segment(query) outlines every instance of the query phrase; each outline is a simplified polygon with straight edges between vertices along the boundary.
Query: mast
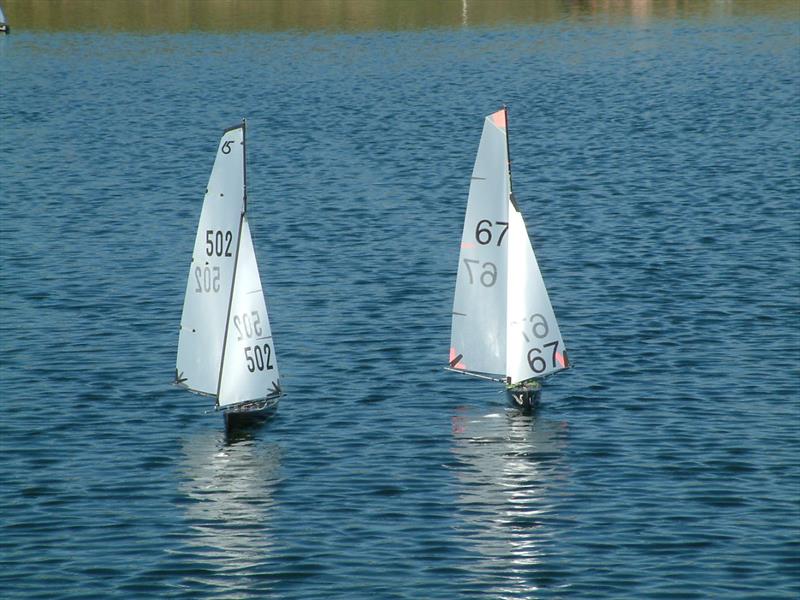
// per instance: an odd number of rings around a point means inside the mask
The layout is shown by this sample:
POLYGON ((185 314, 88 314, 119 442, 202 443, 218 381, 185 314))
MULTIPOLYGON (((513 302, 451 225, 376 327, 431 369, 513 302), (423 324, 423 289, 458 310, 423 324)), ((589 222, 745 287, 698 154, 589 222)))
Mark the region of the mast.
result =
POLYGON ((503 104, 503 108, 505 120, 507 163, 508 174, 509 178, 509 198, 514 209, 518 212, 520 212, 519 207, 517 204, 513 191, 512 171, 510 150, 508 116, 508 109, 507 105, 503 104))
POLYGON ((240 217, 237 238, 237 245, 234 260, 234 264, 232 280, 227 308, 222 352, 219 369, 217 388, 217 393, 215 397, 215 407, 219 407, 219 395, 221 387, 221 383, 227 345, 228 330, 229 326, 232 303, 235 287, 241 241, 242 225, 246 215, 247 203, 246 155, 246 122, 243 117, 241 126, 242 132, 243 198, 243 209, 240 217))
MULTIPOLYGON (((509 199, 514 209, 518 213, 520 212, 515 200, 513 190, 513 185, 511 171, 511 161, 509 135, 508 108, 504 102, 503 107, 505 126, 505 131, 506 153, 509 188, 509 199)), ((506 369, 504 369, 504 383, 511 384, 511 378, 508 373, 508 360, 506 356, 506 369)), ((506 292, 506 307, 508 304, 508 290, 511 277, 510 268, 507 273, 506 292)), ((506 244, 506 255, 509 256, 510 242, 506 244)), ((511 219, 510 214, 508 220, 510 225, 511 219)), ((508 316, 506 313, 506 322, 508 322, 508 316)), ((511 262, 507 259, 507 265, 511 262)), ((505 334, 508 335, 508 329, 505 334)))
POLYGON ((246 122, 245 118, 242 118, 242 142, 243 164, 243 210, 246 214, 247 206, 247 173, 246 146, 246 122))

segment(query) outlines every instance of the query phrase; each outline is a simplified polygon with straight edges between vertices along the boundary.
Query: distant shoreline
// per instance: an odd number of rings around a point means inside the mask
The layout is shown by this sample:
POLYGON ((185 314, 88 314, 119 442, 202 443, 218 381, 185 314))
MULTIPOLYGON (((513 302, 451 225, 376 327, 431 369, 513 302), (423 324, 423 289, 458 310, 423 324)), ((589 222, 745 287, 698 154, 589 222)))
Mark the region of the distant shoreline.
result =
POLYGON ((176 0, 172 2, 160 2, 156 0, 82 0, 0 0, 10 26, 19 31, 110 31, 144 33, 175 33, 195 31, 224 32, 331 31, 390 31, 447 28, 513 26, 589 18, 616 22, 633 21, 644 24, 665 19, 697 18, 714 20, 730 18, 765 17, 783 20, 800 20, 800 4, 793 0, 746 1, 721 3, 717 0, 689 0, 685 2, 662 2, 655 0, 602 1, 578 3, 560 0, 442 0, 435 2, 424 0, 308 0, 301 2, 290 0, 176 0))

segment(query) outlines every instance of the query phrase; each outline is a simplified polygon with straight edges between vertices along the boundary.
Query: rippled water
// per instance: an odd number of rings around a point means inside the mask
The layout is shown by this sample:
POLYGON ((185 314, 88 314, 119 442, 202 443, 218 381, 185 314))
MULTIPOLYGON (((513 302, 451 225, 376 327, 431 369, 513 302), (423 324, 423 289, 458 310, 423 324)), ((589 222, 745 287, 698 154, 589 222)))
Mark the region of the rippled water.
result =
POLYGON ((800 178, 800 35, 797 21, 753 17, 610 24, 588 20, 503 28, 362 33, 129 35, 18 32, 0 40, 0 188, 2 351, 0 578, 4 597, 282 597, 286 598, 795 597, 800 593, 800 440, 797 392, 800 381, 800 178), (548 381, 540 410, 531 418, 509 412, 495 386, 444 372, 461 223, 483 116, 508 102, 514 183, 575 369, 548 381), (226 440, 219 415, 205 415, 209 401, 171 387, 184 285, 201 203, 219 134, 244 116, 248 117, 249 213, 286 390, 278 414, 267 426, 226 440))

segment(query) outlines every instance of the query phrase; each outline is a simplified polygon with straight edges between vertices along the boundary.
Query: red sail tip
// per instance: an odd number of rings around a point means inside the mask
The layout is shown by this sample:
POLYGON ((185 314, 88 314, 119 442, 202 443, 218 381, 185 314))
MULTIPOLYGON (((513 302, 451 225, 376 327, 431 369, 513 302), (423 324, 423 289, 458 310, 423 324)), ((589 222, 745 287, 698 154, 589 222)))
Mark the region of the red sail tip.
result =
POLYGON ((457 354, 455 348, 450 347, 450 357, 449 364, 450 368, 461 370, 466 370, 466 366, 461 362, 460 362, 463 356, 462 354, 457 354))
POLYGON ((505 109, 502 109, 489 116, 492 121, 497 127, 506 130, 506 113, 505 109))

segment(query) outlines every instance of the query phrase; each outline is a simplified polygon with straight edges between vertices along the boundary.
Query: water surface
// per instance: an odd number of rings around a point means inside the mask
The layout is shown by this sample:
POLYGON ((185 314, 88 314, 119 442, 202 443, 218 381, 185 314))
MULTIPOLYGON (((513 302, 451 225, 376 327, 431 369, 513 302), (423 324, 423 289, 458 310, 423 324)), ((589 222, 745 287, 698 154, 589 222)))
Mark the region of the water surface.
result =
POLYGON ((795 597, 800 594, 798 385, 800 381, 799 57, 797 19, 742 12, 736 2, 728 12, 640 19, 602 14, 466 28, 187 32, 71 31, 20 27, 0 40, 0 217, 2 362, 0 574, 4 597, 124 597, 443 598, 608 598, 795 597), (575 369, 547 382, 543 407, 532 418, 509 412, 494 385, 443 372, 464 206, 483 116, 508 102, 514 184, 575 369), (249 215, 286 390, 276 419, 260 429, 226 440, 219 415, 205 415, 209 401, 171 387, 184 285, 201 202, 220 132, 248 117, 249 215))

